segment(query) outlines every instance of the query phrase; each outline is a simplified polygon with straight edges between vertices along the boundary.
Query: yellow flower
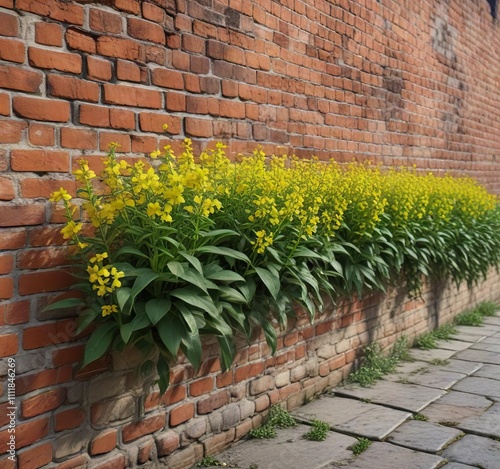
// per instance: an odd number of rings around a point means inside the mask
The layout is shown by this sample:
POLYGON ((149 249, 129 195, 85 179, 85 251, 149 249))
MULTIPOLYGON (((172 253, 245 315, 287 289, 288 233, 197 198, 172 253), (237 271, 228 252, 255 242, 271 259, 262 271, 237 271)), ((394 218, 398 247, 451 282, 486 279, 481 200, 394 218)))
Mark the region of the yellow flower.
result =
POLYGON ((110 305, 103 305, 101 309, 102 309, 102 316, 104 317, 111 314, 112 313, 117 313, 118 311, 118 306, 114 304, 110 305))
POLYGON ((72 239, 82 228, 82 223, 75 223, 75 221, 71 220, 66 224, 66 226, 65 227, 61 229, 61 234, 63 234, 63 238, 66 239, 72 239))
POLYGON ((111 275, 113 278, 112 285, 111 283, 111 288, 115 289, 116 288, 120 288, 122 284, 121 283, 119 279, 124 277, 125 273, 121 271, 119 271, 114 267, 112 267, 111 271, 111 275))
POLYGON ((154 151, 150 153, 150 157, 154 159, 158 158, 161 154, 162 153, 158 150, 157 150, 155 151, 154 151))
POLYGON ((161 216, 162 212, 160 204, 157 202, 153 203, 149 203, 147 207, 147 214, 149 217, 154 219, 157 216, 161 216))
POLYGON ((167 131, 168 129, 168 124, 164 123, 162 127, 164 131, 167 131))
POLYGON ((90 259, 90 263, 102 262, 104 259, 108 258, 108 253, 106 252, 101 253, 103 254, 96 253, 96 255, 91 258, 90 259))
POLYGON ((53 192, 49 201, 54 202, 58 202, 62 200, 67 201, 71 200, 72 198, 70 194, 62 187, 57 191, 53 192))

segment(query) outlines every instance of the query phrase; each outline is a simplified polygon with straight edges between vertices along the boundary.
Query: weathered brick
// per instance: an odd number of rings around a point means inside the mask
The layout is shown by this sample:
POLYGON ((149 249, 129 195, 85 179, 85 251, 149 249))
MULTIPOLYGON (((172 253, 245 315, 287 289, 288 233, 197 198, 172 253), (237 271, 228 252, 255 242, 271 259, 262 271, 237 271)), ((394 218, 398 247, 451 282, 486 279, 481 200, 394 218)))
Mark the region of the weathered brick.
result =
MULTIPOLYGON (((7 227, 26 226, 43 224, 45 221, 45 205, 39 204, 31 204, 29 205, 0 205, 0 227, 7 227)), ((11 281, 13 279, 7 279, 11 281)))
POLYGON ((90 454, 93 456, 107 453, 111 451, 116 447, 117 443, 117 433, 118 433, 116 429, 109 429, 102 432, 91 441, 90 448, 90 454))
POLYGON ((0 65, 0 88, 29 92, 33 93, 38 91, 43 79, 43 73, 22 69, 16 66, 4 65, 0 65))
POLYGON ((97 53, 104 56, 120 58, 135 61, 144 62, 145 58, 145 45, 132 40, 105 36, 100 36, 97 41, 97 53))
POLYGON ((147 21, 137 18, 129 17, 127 20, 127 31, 130 36, 141 40, 148 41, 160 44, 165 44, 165 33, 163 28, 159 25, 153 22, 147 21))
POLYGON ((71 77, 52 74, 46 76, 49 89, 49 94, 56 97, 74 100, 97 102, 99 101, 100 89, 97 83, 82 80, 78 78, 71 77))
POLYGON ((8 94, 2 93, 0 93, 0 115, 7 116, 9 116, 11 112, 10 98, 8 94))
POLYGON ((183 90, 184 86, 184 82, 182 73, 178 71, 174 70, 169 70, 161 68, 157 68, 152 70, 151 76, 152 82, 154 85, 166 88, 181 90, 183 90))
POLYGON ((25 46, 23 42, 15 39, 0 38, 0 59, 3 60, 22 64, 25 60, 25 46))
POLYGON ((23 121, 5 120, 0 120, 0 143, 6 143, 4 144, 13 143, 17 143, 21 141, 22 136, 22 132, 27 128, 27 124, 23 121))
POLYGON ((213 121, 209 119, 201 119, 189 117, 185 117, 185 130, 187 135, 194 137, 201 137, 208 138, 213 136, 213 121))
POLYGON ((169 424, 173 427, 185 422, 193 418, 195 410, 194 403, 188 402, 174 408, 170 411, 169 424))
POLYGON ((61 25, 56 23, 42 22, 37 22, 35 25, 35 42, 40 44, 52 46, 61 47, 63 39, 61 25))
POLYGON ((16 8, 20 10, 27 11, 33 13, 59 21, 77 25, 83 25, 84 21, 84 10, 83 6, 73 3, 68 3, 62 0, 16 0, 16 8))
POLYGON ((75 281, 74 277, 69 272, 61 270, 55 270, 53 271, 48 271, 23 274, 19 279, 18 289, 20 295, 28 295, 36 293, 40 293, 63 290, 72 285, 75 281))
POLYGON ((36 396, 23 400, 21 404, 21 413, 23 418, 31 418, 56 409, 64 403, 66 396, 66 388, 60 388, 58 389, 49 391, 39 394, 36 396))
POLYGON ((128 61, 118 60, 116 66, 117 79, 125 81, 137 82, 137 83, 141 82, 141 71, 140 67, 136 64, 128 61))
POLYGON ((141 112, 139 116, 139 124, 142 131, 148 132, 165 133, 164 127, 165 123, 168 126, 167 131, 170 134, 179 134, 181 131, 181 121, 179 117, 171 116, 167 114, 147 112, 141 112))
POLYGON ((90 35, 83 32, 79 30, 73 29, 67 29, 65 34, 65 38, 68 48, 71 49, 85 52, 91 54, 96 54, 97 48, 95 39, 90 35))
POLYGON ((202 399, 198 401, 197 406, 197 410, 198 414, 203 415, 207 414, 225 405, 229 402, 229 393, 225 390, 221 390, 221 391, 211 396, 202 399))
POLYGON ((93 130, 82 129, 76 128, 65 127, 60 130, 61 147, 66 148, 70 148, 86 150, 90 150, 97 149, 97 132, 93 130))
POLYGON ((122 17, 118 14, 107 11, 102 10, 98 8, 89 8, 89 24, 91 29, 95 31, 102 32, 110 34, 120 34, 122 31, 122 17))
POLYGON ((84 423, 86 416, 85 411, 81 408, 73 408, 64 410, 55 414, 54 419, 54 430, 57 432, 74 429, 80 427, 84 423))
POLYGON ((55 142, 55 128, 50 125, 34 123, 31 123, 29 127, 29 140, 31 144, 35 145, 44 146, 53 146, 55 142))
POLYGON ((51 443, 44 443, 39 445, 31 447, 21 451, 16 455, 18 459, 19 463, 19 467, 29 469, 33 469, 41 467, 52 462, 53 449, 51 443))
POLYGON ((161 457, 166 456, 170 454, 176 450, 180 445, 180 439, 179 434, 171 430, 169 430, 156 438, 156 442, 158 454, 161 457))
POLYGON ((14 262, 14 256, 11 254, 0 254, 0 275, 2 275, 9 274, 12 270, 14 262))
POLYGON ((13 150, 11 157, 11 166, 14 171, 56 172, 69 172, 70 165, 69 153, 62 151, 34 150, 13 150))
POLYGON ((112 76, 112 68, 111 63, 107 60, 102 59, 95 57, 87 56, 87 67, 88 77, 94 79, 105 81, 109 81, 112 76))
POLYGON ((78 74, 80 74, 82 70, 82 59, 80 55, 72 53, 62 52, 58 52, 51 50, 42 49, 33 47, 28 47, 28 57, 30 65, 38 68, 49 69, 54 69, 60 71, 78 74))
POLYGON ((91 105, 85 104, 81 104, 79 108, 79 120, 80 124, 88 125, 94 127, 110 127, 110 107, 91 105))
POLYGON ((39 98, 20 96, 15 96, 13 99, 13 108, 15 113, 22 117, 41 121, 60 122, 67 122, 70 117, 70 105, 67 101, 39 98))
POLYGON ((19 26, 18 19, 17 15, 5 12, 0 12, 0 35, 4 36, 17 37, 19 33, 19 26))
POLYGON ((147 108, 160 109, 162 108, 162 94, 158 91, 145 88, 139 88, 135 86, 118 85, 110 84, 104 84, 103 86, 104 98, 103 99, 104 103, 147 108))
POLYGON ((166 417, 163 413, 161 414, 147 417, 140 421, 136 423, 131 423, 125 426, 122 431, 122 438, 125 443, 135 440, 145 435, 153 433, 161 429, 165 426, 166 421, 166 417))

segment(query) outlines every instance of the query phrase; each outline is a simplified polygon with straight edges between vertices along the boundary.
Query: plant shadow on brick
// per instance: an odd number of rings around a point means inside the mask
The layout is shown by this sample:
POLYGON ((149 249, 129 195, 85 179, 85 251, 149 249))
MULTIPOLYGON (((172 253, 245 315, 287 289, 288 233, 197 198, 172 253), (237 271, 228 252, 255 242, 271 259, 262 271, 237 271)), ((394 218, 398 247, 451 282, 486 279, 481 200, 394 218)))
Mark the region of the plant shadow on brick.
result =
POLYGON ((471 179, 420 175, 414 170, 384 171, 368 164, 353 164, 343 167, 336 163, 265 155, 261 147, 235 163, 226 156, 223 143, 195 156, 191 140, 185 139, 183 151, 176 156, 168 145, 163 153, 153 152, 149 161, 117 159, 115 143, 104 161, 104 169, 99 177, 84 159, 75 172, 79 201, 75 206, 65 188, 52 193, 51 201, 64 204, 67 222, 60 232, 76 249, 75 265, 80 267, 77 286, 85 300, 73 298, 60 301, 49 308, 81 308, 77 333, 90 330, 82 366, 90 364, 112 350, 122 351, 135 346, 147 358, 142 371, 149 373, 156 364, 160 394, 167 391, 171 366, 182 351, 196 371, 202 362, 202 336, 215 337, 219 345, 222 370, 230 368, 236 353, 235 336, 242 335, 248 340, 262 331, 273 354, 276 350, 278 329, 287 325, 299 305, 312 322, 328 296, 333 301, 373 291, 381 291, 404 280, 415 296, 420 292, 423 275, 471 285, 487 275, 489 267, 498 265, 500 258, 500 212, 495 198, 471 179), (81 220, 73 219, 79 205, 84 216, 81 220))

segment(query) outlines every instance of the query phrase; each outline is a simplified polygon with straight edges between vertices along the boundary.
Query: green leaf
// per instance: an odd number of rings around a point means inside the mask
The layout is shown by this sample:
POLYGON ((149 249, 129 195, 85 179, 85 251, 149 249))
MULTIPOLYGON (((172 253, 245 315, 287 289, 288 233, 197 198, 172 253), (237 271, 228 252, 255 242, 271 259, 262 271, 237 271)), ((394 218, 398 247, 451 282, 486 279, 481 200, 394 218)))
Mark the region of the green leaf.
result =
POLYGON ((234 304, 248 304, 248 300, 244 297, 242 293, 234 288, 227 286, 222 286, 218 288, 221 293, 221 297, 229 301, 234 304))
POLYGON ((192 334, 188 339, 182 339, 181 347, 185 355, 193 366, 196 372, 198 370, 201 362, 202 352, 201 342, 199 334, 192 334))
POLYGON ((121 311, 125 313, 125 314, 129 314, 133 306, 133 303, 138 294, 142 292, 148 285, 159 277, 159 274, 149 269, 141 275, 141 276, 137 277, 131 289, 130 294, 130 302, 126 304, 127 308, 121 311))
POLYGON ((170 295, 180 299, 187 303, 200 309, 215 317, 219 316, 219 311, 213 301, 210 297, 201 293, 198 288, 190 286, 182 288, 171 291, 170 295))
POLYGON ((102 310, 100 309, 99 305, 93 305, 93 306, 85 310, 82 314, 78 319, 78 327, 76 331, 77 335, 84 331, 89 325, 93 323, 96 318, 102 314, 102 310))
POLYGON ((215 242, 218 242, 225 238, 235 236, 240 236, 239 233, 233 230, 229 229, 215 229, 217 230, 212 230, 208 232, 202 231, 200 231, 200 235, 205 238, 217 238, 215 242))
POLYGON ((160 355, 157 362, 157 369, 159 378, 158 381, 160 395, 163 395, 166 391, 169 385, 170 377, 170 368, 167 359, 160 355))
POLYGON ((125 254, 133 255, 144 258, 149 260, 149 256, 144 253, 138 249, 135 248, 131 246, 125 246, 115 253, 115 257, 117 258, 125 254))
POLYGON ((201 246, 195 250, 202 253, 215 254, 240 260, 250 263, 250 259, 243 253, 230 248, 219 246, 201 246))
POLYGON ((44 312, 59 309, 64 309, 75 308, 83 306, 85 306, 85 302, 81 299, 77 298, 66 298, 68 299, 61 300, 51 304, 47 306, 43 309, 44 312))
POLYGON ((320 259, 324 259, 324 256, 321 255, 304 246, 298 246, 295 250, 293 254, 293 257, 303 257, 320 259))
POLYGON ((168 313, 171 308, 172 304, 170 299, 150 299, 146 304, 145 309, 148 316, 152 324, 155 325, 168 313))
POLYGON ((135 317, 131 322, 124 324, 120 327, 120 334, 124 343, 128 343, 133 332, 147 327, 151 324, 150 320, 147 315, 140 315, 135 317))
POLYGON ((84 357, 82 368, 98 359, 106 353, 118 331, 116 323, 112 322, 108 322, 98 327, 91 335, 88 340, 85 348, 84 357))
POLYGON ((167 264, 168 269, 175 275, 178 277, 182 277, 185 273, 184 268, 182 264, 176 261, 172 261, 167 264))
POLYGON ((239 274, 230 270, 221 270, 205 276, 209 279, 211 280, 215 280, 227 282, 236 282, 240 281, 243 282, 245 281, 244 277, 243 277, 239 274))
POLYGON ((120 287, 116 292, 116 296, 117 302, 119 307, 122 312, 129 311, 132 309, 127 305, 131 300, 131 289, 127 287, 120 287))
POLYGON ((178 253, 179 254, 187 260, 202 276, 203 274, 203 269, 201 264, 199 260, 195 257, 183 251, 178 253))
POLYGON ((258 267, 254 267, 256 272, 271 294, 274 299, 276 299, 280 289, 280 283, 279 276, 266 269, 258 267))
POLYGON ((169 352, 175 357, 179 349, 181 343, 182 337, 186 335, 186 330, 182 319, 173 314, 171 314, 164 317, 157 325, 157 330, 161 340, 169 352))
POLYGON ((235 348, 233 343, 228 336, 218 336, 217 339, 220 347, 221 353, 221 359, 222 371, 226 371, 231 367, 235 354, 235 348))

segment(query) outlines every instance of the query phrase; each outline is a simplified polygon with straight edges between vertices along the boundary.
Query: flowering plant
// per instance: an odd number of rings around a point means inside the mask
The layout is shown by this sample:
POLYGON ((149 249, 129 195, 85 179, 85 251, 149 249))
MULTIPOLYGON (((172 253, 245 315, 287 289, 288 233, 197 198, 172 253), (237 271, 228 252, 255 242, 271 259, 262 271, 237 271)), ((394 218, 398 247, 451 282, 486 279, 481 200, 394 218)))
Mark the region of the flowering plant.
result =
POLYGON ((52 194, 51 201, 64 203, 68 220, 61 233, 78 249, 83 282, 78 285, 85 294, 85 301, 67 298, 51 307, 85 305, 78 330, 95 326, 86 346, 83 366, 101 357, 111 348, 122 349, 131 343, 146 353, 155 351, 161 393, 168 387, 169 365, 181 350, 196 369, 202 356, 201 335, 215 335, 220 346, 222 368, 230 367, 235 353, 234 336, 238 330, 249 338, 256 327, 261 328, 273 352, 276 347, 276 322, 284 326, 296 303, 301 305, 313 320, 326 294, 336 298, 375 289, 381 290, 404 275, 410 288, 417 291, 423 274, 431 277, 434 273, 460 281, 475 282, 500 260, 500 219, 495 198, 470 179, 438 178, 431 174, 421 176, 412 170, 382 172, 368 164, 353 164, 343 168, 336 163, 275 156, 268 159, 261 149, 235 163, 226 156, 223 143, 195 158, 190 139, 185 139, 183 152, 176 156, 170 146, 151 154, 149 160, 118 160, 112 145, 99 178, 84 159, 74 174, 81 187, 77 192, 81 205, 82 219, 74 221, 76 207, 64 188, 52 194))

